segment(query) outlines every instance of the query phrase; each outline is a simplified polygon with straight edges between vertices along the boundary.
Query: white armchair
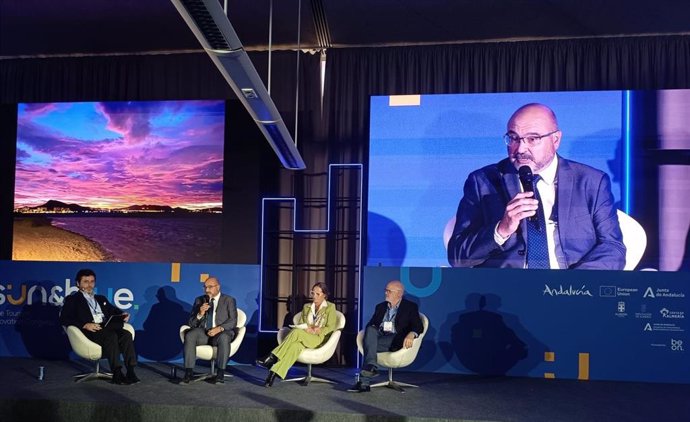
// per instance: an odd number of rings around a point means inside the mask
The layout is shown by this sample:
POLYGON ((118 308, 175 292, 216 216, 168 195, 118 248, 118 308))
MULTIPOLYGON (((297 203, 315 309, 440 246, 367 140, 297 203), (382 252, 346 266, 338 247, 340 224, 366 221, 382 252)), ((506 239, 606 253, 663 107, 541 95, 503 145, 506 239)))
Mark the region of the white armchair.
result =
MULTIPOLYGON (((296 361, 307 365, 307 373, 304 377, 288 379, 284 381, 302 381, 304 385, 308 385, 311 381, 318 382, 333 383, 333 381, 322 378, 316 377, 312 375, 312 364, 322 364, 332 357, 336 349, 342 330, 345 326, 346 320, 342 312, 336 311, 336 327, 335 331, 331 333, 327 341, 319 347, 314 349, 303 349, 296 361)), ((283 342, 290 330, 289 328, 283 328, 277 332, 277 338, 279 345, 283 342)), ((297 313, 293 318, 294 325, 301 324, 301 313, 297 313)))
MULTIPOLYGON (((95 363, 94 371, 74 376, 74 382, 81 382, 93 379, 112 379, 112 373, 100 371, 100 361, 102 358, 102 347, 96 343, 87 338, 85 334, 76 326, 70 325, 63 328, 67 334, 69 342, 75 354, 81 358, 95 363)), ((133 340, 135 336, 135 331, 131 324, 125 323, 123 328, 131 333, 133 340)))
MULTIPOLYGON (((216 372, 215 363, 218 348, 210 345, 200 345, 196 347, 196 355, 197 359, 207 360, 211 362, 211 368, 209 373, 199 376, 194 378, 193 382, 197 382, 215 377, 216 372)), ((228 358, 232 357, 238 350, 246 333, 246 314, 239 307, 237 310, 237 318, 236 335, 230 345, 230 350, 228 358)), ((183 344, 186 331, 190 329, 191 327, 187 325, 182 325, 179 331, 180 339, 183 344)), ((227 377, 232 376, 231 374, 225 373, 227 377)))
POLYGON ((634 270, 640 261, 645 251, 647 243, 647 237, 644 228, 634 219, 627 214, 620 210, 617 210, 617 214, 623 237, 623 242, 626 248, 626 261, 624 269, 627 271, 634 270))
MULTIPOLYGON (((393 369, 398 368, 405 367, 411 364, 415 360, 421 346, 422 341, 428 330, 429 320, 424 314, 420 313, 420 318, 422 319, 424 330, 417 338, 413 340, 413 344, 411 348, 407 349, 403 348, 393 352, 381 352, 377 353, 377 365, 388 368, 388 380, 384 382, 373 384, 369 387, 373 388, 383 386, 394 389, 400 392, 404 392, 403 387, 419 387, 416 385, 393 381, 393 369)), ((363 343, 364 329, 357 334, 356 342, 359 352, 363 355, 363 343)))

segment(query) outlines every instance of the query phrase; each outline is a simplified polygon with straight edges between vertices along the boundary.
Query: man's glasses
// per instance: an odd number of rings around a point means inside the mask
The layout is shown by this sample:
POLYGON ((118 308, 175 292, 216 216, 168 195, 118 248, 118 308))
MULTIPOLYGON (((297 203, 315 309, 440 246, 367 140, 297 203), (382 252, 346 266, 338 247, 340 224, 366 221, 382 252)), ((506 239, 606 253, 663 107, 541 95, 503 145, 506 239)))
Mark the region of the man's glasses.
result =
POLYGON ((399 291, 400 290, 385 289, 384 292, 387 293, 391 293, 399 291))
POLYGON ((503 137, 505 144, 509 146, 514 145, 518 145, 524 140, 528 146, 536 146, 542 143, 542 138, 552 135, 558 131, 558 129, 551 132, 542 135, 534 134, 528 134, 522 137, 521 137, 514 133, 506 133, 503 137))

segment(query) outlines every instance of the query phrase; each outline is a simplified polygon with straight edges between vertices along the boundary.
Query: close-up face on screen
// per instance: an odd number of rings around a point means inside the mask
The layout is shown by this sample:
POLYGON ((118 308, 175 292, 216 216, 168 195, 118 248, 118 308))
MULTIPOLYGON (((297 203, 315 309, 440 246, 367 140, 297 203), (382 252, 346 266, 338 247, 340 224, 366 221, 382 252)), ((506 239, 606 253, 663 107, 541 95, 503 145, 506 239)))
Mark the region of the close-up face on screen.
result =
POLYGON ((223 158, 225 110, 224 101, 153 101, 149 102, 108 102, 20 104, 18 108, 16 169, 15 178, 13 260, 51 261, 218 262, 222 216, 223 158))
POLYGON ((689 116, 690 90, 660 91, 611 91, 385 96, 371 97, 369 161, 367 265, 437 267, 690 271, 688 246, 690 173, 672 152, 690 146, 684 123, 689 116))

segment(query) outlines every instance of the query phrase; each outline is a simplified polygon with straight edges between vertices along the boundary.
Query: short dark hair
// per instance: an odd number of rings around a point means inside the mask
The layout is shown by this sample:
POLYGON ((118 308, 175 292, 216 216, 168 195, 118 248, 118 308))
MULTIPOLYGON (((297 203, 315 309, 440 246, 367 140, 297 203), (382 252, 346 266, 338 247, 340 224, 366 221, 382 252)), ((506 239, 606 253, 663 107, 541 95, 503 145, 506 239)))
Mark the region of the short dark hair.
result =
POLYGON ((80 283, 82 278, 87 276, 91 276, 96 277, 96 275, 94 271, 90 269, 80 269, 77 273, 75 279, 76 283, 80 283))
POLYGON ((312 286, 312 290, 315 287, 319 287, 326 298, 330 297, 330 292, 328 287, 326 283, 324 282, 317 282, 312 286))

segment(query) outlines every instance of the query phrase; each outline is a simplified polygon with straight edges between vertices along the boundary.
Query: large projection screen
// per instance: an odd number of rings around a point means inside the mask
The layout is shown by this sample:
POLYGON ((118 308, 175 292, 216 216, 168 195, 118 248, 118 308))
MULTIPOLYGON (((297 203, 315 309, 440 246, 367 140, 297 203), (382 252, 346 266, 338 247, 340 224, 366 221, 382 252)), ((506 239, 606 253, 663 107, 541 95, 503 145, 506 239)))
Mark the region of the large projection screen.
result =
POLYGON ((220 262, 222 223, 225 103, 217 101, 170 101, 19 104, 18 111, 13 252, 13 260, 55 261, 200 262, 220 262))
POLYGON ((367 266, 449 267, 444 241, 449 221, 454 218, 463 193, 463 185, 470 172, 508 157, 503 138, 510 115, 521 106, 530 103, 542 103, 555 111, 562 134, 558 155, 600 169, 609 176, 616 208, 636 218, 647 232, 648 240, 647 249, 638 269, 645 268, 668 271, 688 270, 687 234, 690 223, 690 166, 673 161, 672 150, 690 150, 690 139, 683 123, 689 118, 690 90, 651 92, 620 91, 380 96, 371 97, 370 145, 369 156, 367 266))

